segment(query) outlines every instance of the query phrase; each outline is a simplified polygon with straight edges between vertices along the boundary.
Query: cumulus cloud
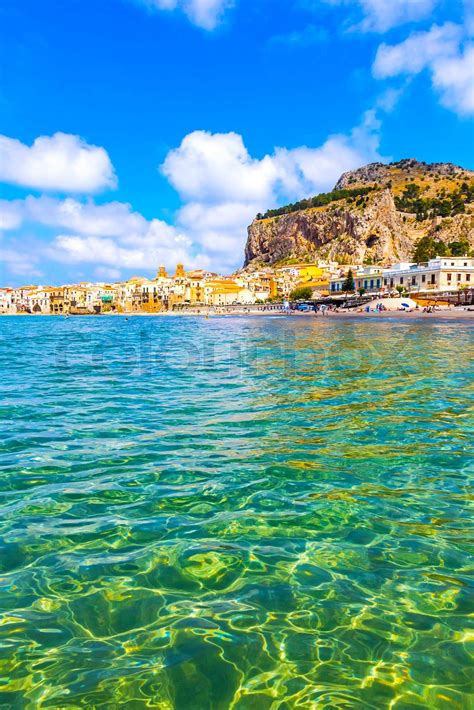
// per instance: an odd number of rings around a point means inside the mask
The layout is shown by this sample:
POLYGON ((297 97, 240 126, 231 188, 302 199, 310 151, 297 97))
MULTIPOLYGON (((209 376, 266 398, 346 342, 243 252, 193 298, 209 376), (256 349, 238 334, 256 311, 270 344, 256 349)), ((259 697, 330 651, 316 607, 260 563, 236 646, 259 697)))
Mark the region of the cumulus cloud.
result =
POLYGON ((453 23, 446 23, 441 26, 433 25, 429 31, 412 33, 405 41, 394 45, 383 44, 379 47, 373 67, 374 76, 382 80, 400 75, 413 76, 425 70, 430 72, 433 86, 440 96, 442 104, 460 114, 474 114, 474 45, 471 41, 464 42, 464 27, 453 23))
MULTIPOLYGON (((25 233, 39 231, 50 240, 46 243, 38 241, 30 251, 40 259, 53 260, 72 265, 94 264, 96 276, 132 270, 150 274, 161 262, 171 268, 180 260, 189 268, 200 266, 226 272, 232 271, 242 264, 247 226, 258 212, 332 188, 341 173, 373 160, 379 160, 379 123, 374 111, 368 111, 360 124, 349 133, 330 136, 318 147, 301 146, 295 149, 278 148, 263 157, 252 157, 239 134, 196 131, 186 136, 178 147, 170 151, 160 169, 178 192, 183 202, 172 225, 157 219, 148 220, 128 204, 116 201, 98 205, 90 199, 60 198, 43 195, 11 201, 0 201, 0 225, 15 239, 20 228, 25 233)), ((10 258, 15 249, 9 248, 10 258)))
POLYGON ((68 192, 93 193, 108 188, 115 188, 117 182, 113 167, 105 148, 90 145, 78 136, 58 132, 52 136, 39 136, 30 147, 16 139, 0 135, 0 181, 31 188, 68 192))
POLYGON ((385 32, 396 26, 417 21, 429 16, 441 0, 326 0, 331 5, 346 5, 357 9, 362 12, 362 20, 353 24, 352 29, 368 32, 385 32))
POLYGON ((22 213, 19 201, 14 201, 0 200, 0 231, 15 229, 21 225, 22 221, 22 213))
POLYGON ((379 160, 379 122, 374 111, 368 111, 360 124, 351 133, 330 136, 321 146, 315 148, 304 146, 294 149, 276 148, 272 154, 257 159, 250 155, 241 136, 235 133, 219 134, 197 131, 187 135, 179 146, 168 154, 161 169, 185 203, 177 215, 177 225, 217 264, 235 268, 242 256, 246 235, 246 227, 257 213, 285 201, 299 199, 332 188, 342 172, 352 169, 373 160, 379 160))
POLYGON ((63 228, 84 234, 117 237, 135 234, 142 234, 147 229, 147 221, 140 213, 134 212, 129 204, 116 201, 98 205, 90 200, 83 202, 73 198, 68 198, 63 200, 46 196, 35 197, 29 196, 21 201, 17 201, 17 213, 21 214, 22 220, 47 226, 63 228))
POLYGON ((402 73, 411 74, 418 73, 432 64, 441 57, 452 56, 457 53, 462 34, 461 26, 451 23, 447 23, 442 26, 434 26, 427 32, 416 32, 412 34, 403 42, 393 45, 382 44, 378 49, 373 68, 374 75, 378 78, 392 77, 402 73))
POLYGON ((171 266, 181 261, 192 267, 197 264, 196 257, 190 253, 191 241, 186 236, 181 234, 171 226, 159 220, 152 220, 144 233, 115 239, 108 237, 68 234, 63 234, 56 236, 49 251, 50 257, 67 264, 89 263, 103 267, 112 267, 115 271, 124 269, 129 270, 140 270, 146 273, 157 268, 159 264, 163 263, 171 266))
POLYGON ((6 275, 6 270, 10 274, 23 278, 34 278, 42 276, 42 271, 37 267, 38 255, 31 250, 25 248, 25 244, 23 240, 20 241, 15 239, 6 241, 0 233, 0 276, 7 284, 6 275))
POLYGON ((113 267, 116 271, 120 269, 140 269, 148 271, 160 263, 172 265, 181 260, 193 261, 191 239, 182 231, 158 219, 147 220, 125 203, 114 202, 97 205, 91 201, 83 202, 70 198, 63 200, 45 196, 37 197, 29 196, 22 200, 0 201, 0 221, 5 231, 17 229, 21 226, 31 231, 39 227, 48 228, 52 235, 51 243, 44 249, 37 241, 32 251, 54 260, 70 264, 93 263, 100 267, 113 267))
POLYGON ((234 5, 233 0, 135 0, 151 10, 167 10, 169 11, 178 9, 185 13, 192 23, 206 30, 211 31, 222 21, 225 11, 234 5))
POLYGON ((253 201, 268 200, 271 194, 271 187, 276 177, 276 168, 271 158, 267 155, 261 160, 253 159, 249 154, 240 135, 235 133, 213 134, 203 131, 194 131, 186 136, 178 148, 170 151, 161 168, 163 173, 184 200, 196 200, 215 203, 245 200, 253 201))

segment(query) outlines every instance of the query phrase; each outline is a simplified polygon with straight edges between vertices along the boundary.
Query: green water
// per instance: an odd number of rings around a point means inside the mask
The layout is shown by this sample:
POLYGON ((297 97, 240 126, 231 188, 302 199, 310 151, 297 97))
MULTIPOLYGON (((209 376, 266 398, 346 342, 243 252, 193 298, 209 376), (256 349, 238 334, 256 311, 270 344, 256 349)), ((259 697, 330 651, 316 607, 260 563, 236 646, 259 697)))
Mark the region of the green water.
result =
POLYGON ((465 322, 300 318, 187 319, 183 318, 0 318, 0 708, 157 708, 164 710, 393 709, 474 709, 474 635, 473 538, 474 328, 465 322))

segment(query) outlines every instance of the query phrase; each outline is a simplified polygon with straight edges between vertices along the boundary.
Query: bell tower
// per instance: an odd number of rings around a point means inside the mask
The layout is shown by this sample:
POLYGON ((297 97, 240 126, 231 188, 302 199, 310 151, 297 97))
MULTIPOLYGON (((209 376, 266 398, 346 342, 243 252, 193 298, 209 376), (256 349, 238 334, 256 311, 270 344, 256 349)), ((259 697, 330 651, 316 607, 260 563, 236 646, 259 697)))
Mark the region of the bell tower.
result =
POLYGON ((157 274, 157 278, 167 278, 168 276, 165 266, 161 265, 158 270, 157 274))
POLYGON ((183 278, 185 277, 185 273, 183 264, 182 263, 178 263, 176 267, 176 270, 174 278, 183 278))

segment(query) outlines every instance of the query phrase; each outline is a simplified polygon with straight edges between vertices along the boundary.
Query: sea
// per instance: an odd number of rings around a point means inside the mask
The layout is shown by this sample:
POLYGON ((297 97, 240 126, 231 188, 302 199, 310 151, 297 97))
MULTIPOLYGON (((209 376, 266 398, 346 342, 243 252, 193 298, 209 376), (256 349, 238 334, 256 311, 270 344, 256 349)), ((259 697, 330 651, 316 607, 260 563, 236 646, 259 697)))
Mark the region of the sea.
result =
POLYGON ((385 318, 267 317, 0 317, 0 707, 5 709, 154 708, 161 710, 471 710, 474 706, 474 524, 474 329, 468 321, 385 318))

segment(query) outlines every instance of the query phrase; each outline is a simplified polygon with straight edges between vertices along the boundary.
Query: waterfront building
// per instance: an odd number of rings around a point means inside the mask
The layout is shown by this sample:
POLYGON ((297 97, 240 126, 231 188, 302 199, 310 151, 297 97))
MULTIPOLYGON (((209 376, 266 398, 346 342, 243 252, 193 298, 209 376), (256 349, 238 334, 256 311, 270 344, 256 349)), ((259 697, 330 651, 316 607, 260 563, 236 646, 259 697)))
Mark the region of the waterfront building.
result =
POLYGON ((13 289, 9 288, 2 288, 0 291, 0 314, 12 314, 16 313, 16 307, 13 301, 13 289))
MULTIPOLYGON (((383 287, 384 277, 384 272, 381 267, 371 266, 366 266, 353 271, 354 287, 354 291, 358 291, 363 288, 367 293, 377 295, 383 287)), ((342 294, 344 291, 344 286, 349 268, 346 273, 332 278, 330 282, 330 294, 342 294)))
POLYGON ((463 289, 474 288, 474 258, 465 256, 459 257, 436 257, 423 264, 401 263, 394 265, 384 271, 384 288, 388 291, 396 290, 398 286, 410 292, 434 291, 441 292, 457 291, 463 289))
POLYGON ((49 294, 49 300, 50 314, 57 315, 61 315, 66 312, 64 302, 64 287, 52 287, 48 288, 49 294))
POLYGON ((206 281, 204 288, 204 301, 206 305, 217 306, 225 306, 237 304, 242 304, 249 305, 255 303, 257 299, 253 293, 247 288, 236 282, 236 280, 229 278, 217 278, 206 281))
POLYGON ((67 313, 78 314, 87 313, 87 293, 88 289, 86 284, 76 284, 72 285, 68 285, 64 287, 64 308, 67 313))
POLYGON ((138 286, 139 299, 136 302, 137 309, 149 313, 153 313, 160 312, 166 309, 169 301, 171 280, 166 277, 162 276, 152 281, 145 281, 138 286))
POLYGON ((29 312, 29 307, 28 298, 30 293, 34 292, 38 286, 30 285, 18 287, 13 289, 11 295, 11 301, 14 312, 20 313, 25 312, 25 313, 29 312))

